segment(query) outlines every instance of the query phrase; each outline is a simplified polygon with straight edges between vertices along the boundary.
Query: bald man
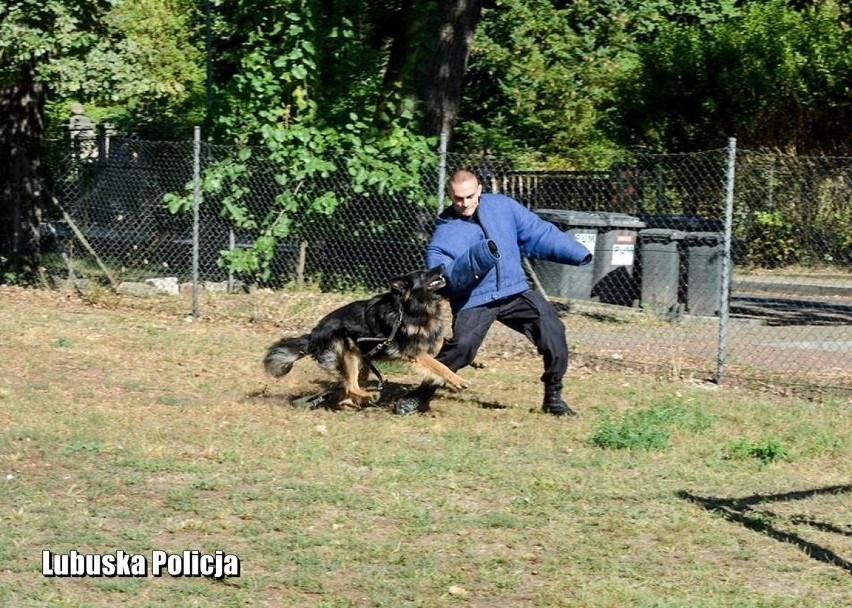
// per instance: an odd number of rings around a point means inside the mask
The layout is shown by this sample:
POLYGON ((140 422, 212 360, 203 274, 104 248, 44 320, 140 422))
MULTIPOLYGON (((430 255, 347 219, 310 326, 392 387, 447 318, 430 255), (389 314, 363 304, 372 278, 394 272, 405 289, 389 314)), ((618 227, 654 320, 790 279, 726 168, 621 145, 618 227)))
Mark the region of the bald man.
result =
MULTIPOLYGON (((530 288, 522 264, 522 256, 565 264, 582 265, 592 262, 592 253, 572 236, 563 232, 510 197, 498 194, 483 194, 481 182, 471 170, 457 170, 450 178, 447 189, 452 203, 439 215, 433 235, 426 249, 426 262, 429 269, 444 263, 447 283, 444 293, 449 299, 453 315, 452 337, 446 341, 436 358, 454 371, 471 364, 491 325, 498 321, 527 337, 537 348, 542 357, 544 370, 540 379, 544 386, 542 411, 558 416, 577 416, 576 412, 562 398, 563 379, 568 367, 568 350, 564 326, 555 309, 541 294, 530 288)), ((438 386, 427 380, 419 387, 401 398, 393 407, 396 414, 405 414, 427 411, 438 386)))

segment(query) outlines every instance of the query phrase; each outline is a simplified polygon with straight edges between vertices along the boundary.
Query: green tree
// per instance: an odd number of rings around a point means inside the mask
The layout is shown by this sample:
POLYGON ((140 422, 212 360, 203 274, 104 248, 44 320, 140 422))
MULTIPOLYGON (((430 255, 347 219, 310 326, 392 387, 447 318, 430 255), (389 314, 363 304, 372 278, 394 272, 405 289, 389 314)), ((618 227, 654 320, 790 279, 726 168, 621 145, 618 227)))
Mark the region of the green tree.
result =
POLYGON ((41 214, 49 199, 42 167, 42 146, 44 133, 49 127, 45 109, 50 98, 121 107, 126 125, 144 125, 174 107, 186 103, 202 78, 196 64, 199 56, 180 34, 182 21, 189 3, 184 0, 142 0, 136 3, 101 0, 82 2, 71 0, 13 0, 0 7, 0 254, 6 279, 34 280, 38 271, 39 238, 41 214))
MULTIPOLYGON (((413 101, 421 133, 430 136, 438 134, 456 118, 471 39, 479 18, 480 0, 444 0, 416 3, 405 0, 276 0, 269 2, 246 0, 214 2, 214 44, 217 115, 236 117, 235 105, 263 103, 261 122, 269 120, 269 111, 278 112, 282 103, 287 107, 293 93, 306 93, 313 100, 315 116, 329 125, 344 124, 353 112, 378 124, 395 118, 402 111, 399 98, 413 101), (250 101, 246 96, 245 72, 254 72, 250 101), (258 81, 257 67, 267 70, 263 84, 258 81), (289 66, 304 66, 305 72, 288 73, 289 66), (282 74, 291 79, 281 83, 282 74)), ((251 118, 242 118, 246 127, 252 132, 251 118)), ((226 124, 232 130, 241 120, 226 124)))
MULTIPOLYGON (((430 199, 421 191, 421 169, 434 161, 433 142, 417 134, 417 123, 409 99, 381 88, 385 79, 382 67, 389 57, 385 47, 388 33, 381 23, 387 15, 364 1, 344 0, 338 3, 307 0, 240 1, 216 4, 215 46, 222 60, 217 64, 213 127, 215 141, 236 144, 239 150, 233 157, 206 167, 205 190, 222 201, 222 214, 236 227, 256 234, 252 247, 227 252, 222 260, 228 267, 266 279, 269 275, 269 264, 279 240, 295 235, 317 218, 330 215, 339 205, 359 197, 406 193, 399 204, 424 204, 430 199), (251 206, 249 180, 259 162, 272 169, 278 188, 271 203, 251 206)), ((169 204, 173 212, 187 209, 188 197, 170 197, 169 204)))
POLYGON ((638 65, 637 48, 642 41, 654 39, 661 27, 672 21, 705 23, 721 16, 729 7, 727 2, 651 0, 581 0, 569 3, 550 0, 497 0, 486 5, 474 42, 457 135, 460 146, 474 150, 519 156, 550 157, 548 164, 559 164, 567 154, 580 150, 595 154, 617 145, 606 126, 610 110, 618 98, 617 84, 634 72, 638 65))
POLYGON ((43 3, 19 0, 0 8, 0 254, 5 278, 32 281, 37 276, 41 211, 44 200, 41 170, 41 142, 44 129, 44 108, 47 95, 46 76, 55 64, 62 71, 62 63, 54 64, 57 58, 77 56, 83 48, 91 44, 93 26, 107 9, 107 2, 93 2, 83 6, 75 13, 69 5, 56 1, 43 3))
POLYGON ((743 147, 775 147, 804 152, 849 152, 852 126, 852 33, 848 25, 848 9, 835 0, 824 0, 799 9, 782 0, 746 3, 728 19, 685 26, 674 22, 662 25, 656 37, 638 48, 639 68, 621 83, 612 123, 614 136, 622 143, 672 151, 689 150, 723 146, 727 137, 736 136, 743 147))
POLYGON ((659 151, 691 150, 722 146, 727 137, 737 134, 746 145, 795 148, 801 151, 847 151, 850 119, 850 5, 836 0, 790 2, 783 0, 612 0, 564 2, 553 0, 496 0, 485 4, 471 54, 456 141, 460 148, 544 159, 550 165, 558 165, 581 150, 598 156, 603 150, 640 146, 659 151))
POLYGON ((126 0, 116 4, 104 17, 103 25, 109 33, 94 45, 76 71, 84 80, 74 82, 75 90, 54 86, 57 95, 66 98, 75 97, 116 124, 120 132, 134 132, 144 136, 172 139, 188 136, 194 125, 200 124, 204 117, 205 72, 198 4, 195 0, 126 0))

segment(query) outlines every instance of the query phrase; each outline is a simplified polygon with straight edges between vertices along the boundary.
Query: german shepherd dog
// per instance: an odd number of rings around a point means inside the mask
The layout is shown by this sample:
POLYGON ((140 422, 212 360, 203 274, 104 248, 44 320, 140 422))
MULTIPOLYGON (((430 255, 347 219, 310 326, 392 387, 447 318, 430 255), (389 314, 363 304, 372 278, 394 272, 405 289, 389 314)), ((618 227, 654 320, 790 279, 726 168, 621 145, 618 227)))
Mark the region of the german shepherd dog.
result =
POLYGON ((363 389, 372 370, 381 384, 382 378, 371 360, 403 360, 412 363, 418 371, 458 388, 466 387, 466 381, 433 357, 443 341, 443 323, 440 310, 440 297, 436 292, 446 285, 443 265, 431 269, 415 271, 390 281, 390 291, 365 300, 354 301, 337 309, 320 320, 311 332, 297 337, 285 337, 269 347, 264 360, 265 369, 272 377, 286 376, 296 361, 310 355, 326 370, 340 376, 343 394, 339 405, 359 405, 378 396, 363 389))

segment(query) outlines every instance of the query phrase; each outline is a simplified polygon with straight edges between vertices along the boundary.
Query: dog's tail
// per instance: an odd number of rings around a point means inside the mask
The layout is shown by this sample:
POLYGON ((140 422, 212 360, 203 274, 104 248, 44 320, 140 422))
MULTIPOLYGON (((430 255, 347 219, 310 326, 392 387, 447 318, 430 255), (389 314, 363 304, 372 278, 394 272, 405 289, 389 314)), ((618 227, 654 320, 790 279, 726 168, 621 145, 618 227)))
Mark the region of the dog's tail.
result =
POLYGON ((273 344, 269 348, 264 359, 264 365, 267 372, 274 377, 278 377, 286 375, 291 369, 295 362, 308 354, 308 350, 310 343, 310 336, 308 334, 297 337, 284 338, 273 344))

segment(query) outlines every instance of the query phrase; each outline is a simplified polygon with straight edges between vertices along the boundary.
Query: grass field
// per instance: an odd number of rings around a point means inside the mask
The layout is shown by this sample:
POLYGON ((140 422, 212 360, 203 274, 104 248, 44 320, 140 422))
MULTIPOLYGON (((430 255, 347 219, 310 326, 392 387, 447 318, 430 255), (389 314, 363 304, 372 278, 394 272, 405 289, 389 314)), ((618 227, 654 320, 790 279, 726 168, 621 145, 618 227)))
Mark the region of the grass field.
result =
MULTIPOLYGON (((260 361, 267 345, 282 334, 299 331, 344 298, 308 292, 205 297, 202 319, 188 321, 186 299, 135 300, 104 293, 84 301, 70 293, 0 287, 0 506, 0 605, 13 607, 188 606, 430 606, 839 607, 852 606, 852 404, 842 398, 803 401, 730 388, 721 389, 573 363, 566 385, 580 420, 560 420, 540 414, 539 358, 520 337, 495 330, 480 354, 484 368, 462 370, 472 386, 460 394, 440 393, 429 415, 396 418, 384 407, 342 412, 298 409, 288 399, 320 389, 327 380, 309 360, 280 382, 263 377, 260 361), (154 551, 234 554, 240 559, 240 577, 45 577, 42 572, 42 551, 114 555, 118 551, 152 557, 154 551)), ((417 382, 407 369, 385 368, 391 396, 417 382)))

